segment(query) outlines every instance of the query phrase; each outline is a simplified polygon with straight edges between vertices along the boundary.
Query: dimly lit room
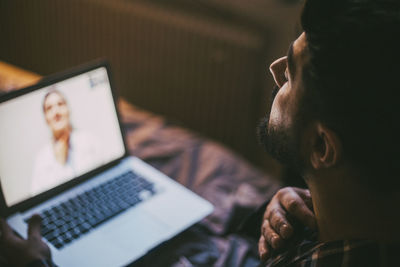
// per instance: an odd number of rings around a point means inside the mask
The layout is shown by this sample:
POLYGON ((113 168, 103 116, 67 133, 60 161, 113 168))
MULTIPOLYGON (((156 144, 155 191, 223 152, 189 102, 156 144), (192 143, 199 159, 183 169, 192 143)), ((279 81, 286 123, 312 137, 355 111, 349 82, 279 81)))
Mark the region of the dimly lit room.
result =
POLYGON ((400 4, 393 0, 376 1, 337 0, 146 0, 0 0, 0 266, 144 266, 169 266, 178 267, 201 266, 334 266, 393 266, 390 251, 399 247, 400 232, 384 230, 398 228, 400 217, 387 203, 399 203, 398 160, 397 119, 399 112, 394 96, 399 88, 394 79, 399 68, 394 64, 400 56, 394 36, 400 33, 400 4), (376 65, 386 67, 376 72, 376 65))

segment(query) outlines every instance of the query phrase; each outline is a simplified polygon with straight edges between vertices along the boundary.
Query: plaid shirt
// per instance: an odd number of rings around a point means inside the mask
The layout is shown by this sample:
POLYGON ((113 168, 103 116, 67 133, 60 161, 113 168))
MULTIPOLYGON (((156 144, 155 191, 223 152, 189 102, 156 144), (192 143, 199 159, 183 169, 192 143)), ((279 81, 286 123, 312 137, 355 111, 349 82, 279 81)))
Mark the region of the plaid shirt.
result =
POLYGON ((288 249, 283 252, 277 252, 262 266, 272 266, 321 267, 349 267, 358 266, 362 267, 375 266, 400 266, 400 242, 393 244, 382 244, 377 242, 366 240, 346 240, 327 242, 320 242, 316 241, 316 233, 305 235, 307 236, 301 240, 297 238, 298 242, 293 242, 288 249))

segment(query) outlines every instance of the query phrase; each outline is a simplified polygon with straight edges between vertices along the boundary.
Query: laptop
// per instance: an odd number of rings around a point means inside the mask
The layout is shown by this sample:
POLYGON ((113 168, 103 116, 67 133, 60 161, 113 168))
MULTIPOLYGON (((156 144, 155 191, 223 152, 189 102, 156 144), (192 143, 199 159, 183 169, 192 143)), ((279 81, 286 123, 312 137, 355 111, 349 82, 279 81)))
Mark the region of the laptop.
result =
POLYGON ((0 96, 0 188, 1 214, 18 234, 26 238, 28 219, 35 213, 42 215, 42 236, 50 247, 54 262, 60 266, 125 266, 135 261, 157 246, 175 236, 211 213, 214 207, 208 202, 136 157, 129 155, 122 130, 116 103, 116 97, 112 87, 109 64, 103 61, 81 66, 73 70, 52 76, 43 80, 38 84, 0 96))

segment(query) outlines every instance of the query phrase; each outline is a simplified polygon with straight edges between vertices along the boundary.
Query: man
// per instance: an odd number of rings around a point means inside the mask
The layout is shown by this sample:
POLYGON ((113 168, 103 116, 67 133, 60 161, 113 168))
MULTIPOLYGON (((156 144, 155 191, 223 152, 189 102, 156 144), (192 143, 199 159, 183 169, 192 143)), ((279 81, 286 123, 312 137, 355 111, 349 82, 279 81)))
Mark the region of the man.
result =
MULTIPOLYGON (((270 66, 278 87, 270 113, 261 127, 260 136, 269 152, 284 163, 290 165, 302 174, 311 191, 287 187, 278 192, 271 201, 265 213, 259 246, 262 256, 266 257, 269 250, 268 266, 393 266, 396 259, 392 258, 399 248, 399 227, 400 219, 394 205, 400 204, 398 173, 399 149, 397 118, 400 114, 395 96, 398 89, 397 74, 400 52, 397 40, 400 33, 400 4, 395 1, 349 0, 308 0, 301 17, 304 31, 289 49, 288 56, 279 59, 270 66), (295 222, 294 216, 308 227, 303 227, 295 222)), ((15 239, 3 221, 3 232, 11 244, 16 244, 15 239)), ((47 257, 44 249, 36 254, 40 260, 47 257)), ((36 218, 30 225, 32 235, 38 223, 36 218)), ((33 248, 24 240, 26 248, 33 248)))
POLYGON ((287 56, 274 61, 270 68, 278 88, 270 113, 261 126, 260 136, 267 150, 280 161, 293 167, 302 175, 310 191, 287 188, 277 193, 265 213, 259 245, 260 254, 266 259, 269 243, 274 248, 282 247, 286 240, 288 247, 271 253, 272 257, 266 262, 267 266, 395 266, 397 261, 396 253, 400 247, 400 217, 396 207, 400 204, 399 183, 399 154, 400 148, 398 119, 400 114, 397 92, 400 88, 398 77, 400 54, 399 44, 400 28, 400 5, 399 1, 347 0, 324 1, 320 0, 308 0, 302 14, 302 24, 304 31, 290 47, 287 56), (291 238, 294 229, 289 214, 297 215, 308 227, 291 238), (308 228, 317 228, 317 233, 308 228), (316 227, 313 222, 315 212, 316 227))

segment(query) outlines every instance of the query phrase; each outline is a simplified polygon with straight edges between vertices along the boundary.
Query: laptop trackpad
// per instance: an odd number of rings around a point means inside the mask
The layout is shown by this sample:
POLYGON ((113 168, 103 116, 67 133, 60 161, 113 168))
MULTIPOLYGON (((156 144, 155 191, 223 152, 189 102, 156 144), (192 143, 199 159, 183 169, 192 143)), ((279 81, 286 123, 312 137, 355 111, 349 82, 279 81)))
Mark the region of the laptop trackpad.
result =
POLYGON ((144 208, 138 207, 130 210, 118 217, 109 224, 104 227, 110 230, 103 229, 104 236, 110 243, 115 245, 130 254, 143 254, 145 253, 156 244, 160 243, 166 239, 169 231, 168 226, 147 213, 144 208))

